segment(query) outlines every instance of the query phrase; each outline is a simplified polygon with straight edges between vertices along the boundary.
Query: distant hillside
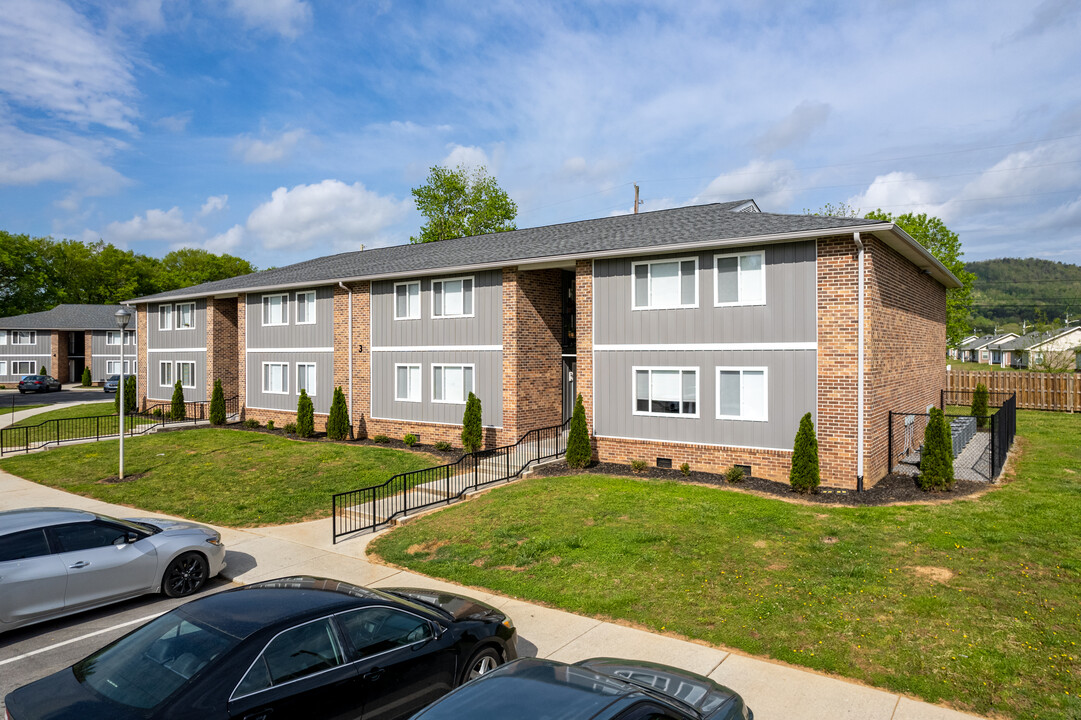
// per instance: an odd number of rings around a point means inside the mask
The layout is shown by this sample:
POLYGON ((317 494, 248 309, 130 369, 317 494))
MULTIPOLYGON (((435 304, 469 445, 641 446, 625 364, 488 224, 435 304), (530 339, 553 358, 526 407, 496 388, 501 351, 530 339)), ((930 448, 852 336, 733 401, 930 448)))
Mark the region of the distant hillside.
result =
POLYGON ((1004 258, 967 263, 965 268, 976 275, 972 312, 975 329, 979 331, 992 331, 996 327, 1012 330, 1012 326, 1024 320, 1031 326, 1034 322, 1064 320, 1068 313, 1071 321, 1081 318, 1081 266, 1033 258, 1004 258))

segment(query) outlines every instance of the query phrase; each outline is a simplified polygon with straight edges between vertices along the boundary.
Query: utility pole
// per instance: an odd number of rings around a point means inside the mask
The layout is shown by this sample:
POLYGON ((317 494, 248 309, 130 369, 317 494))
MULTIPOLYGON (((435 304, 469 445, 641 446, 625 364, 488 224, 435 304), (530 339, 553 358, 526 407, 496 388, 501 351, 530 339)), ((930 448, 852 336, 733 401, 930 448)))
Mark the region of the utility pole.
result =
POLYGON ((636 184, 634 184, 635 197, 634 198, 634 214, 638 214, 638 208, 640 204, 639 195, 639 186, 636 184))

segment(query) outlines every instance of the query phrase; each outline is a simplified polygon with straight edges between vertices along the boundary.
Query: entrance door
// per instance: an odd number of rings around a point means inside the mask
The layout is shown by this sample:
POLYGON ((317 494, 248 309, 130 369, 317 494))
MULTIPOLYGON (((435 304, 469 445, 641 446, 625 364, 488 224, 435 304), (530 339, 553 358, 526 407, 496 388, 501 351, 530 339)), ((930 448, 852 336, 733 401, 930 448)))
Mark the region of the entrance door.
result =
POLYGON ((572 416, 577 395, 576 390, 576 357, 563 357, 563 421, 568 420, 572 416))

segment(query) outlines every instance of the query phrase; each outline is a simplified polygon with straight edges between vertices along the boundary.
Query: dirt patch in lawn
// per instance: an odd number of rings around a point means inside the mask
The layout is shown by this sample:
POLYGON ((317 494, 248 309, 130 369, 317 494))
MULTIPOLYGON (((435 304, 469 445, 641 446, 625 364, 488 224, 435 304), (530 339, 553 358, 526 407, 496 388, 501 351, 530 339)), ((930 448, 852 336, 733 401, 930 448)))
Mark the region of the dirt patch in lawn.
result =
POLYGON ((907 569, 922 577, 924 577, 934 582, 945 584, 955 576, 954 572, 946 568, 930 566, 907 566, 907 569))
POLYGON ((115 475, 103 479, 98 481, 98 484, 115 484, 126 483, 134 481, 144 477, 147 473, 137 473, 133 474, 127 475, 122 479, 115 475))
POLYGON ((430 560, 440 548, 450 544, 449 540, 443 539, 441 540, 431 540, 421 543, 411 545, 406 549, 406 553, 412 556, 423 554, 427 554, 430 560))

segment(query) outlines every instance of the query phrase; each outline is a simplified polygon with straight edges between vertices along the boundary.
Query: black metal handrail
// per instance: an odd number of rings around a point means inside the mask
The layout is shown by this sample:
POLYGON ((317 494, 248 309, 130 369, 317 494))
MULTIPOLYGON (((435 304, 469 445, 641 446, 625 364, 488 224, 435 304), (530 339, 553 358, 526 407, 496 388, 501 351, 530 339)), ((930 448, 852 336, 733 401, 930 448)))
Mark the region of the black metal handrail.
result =
POLYGON ((332 495, 332 531, 334 544, 343 537, 364 531, 374 531, 397 517, 442 504, 447 504, 480 487, 518 477, 532 464, 562 456, 566 451, 566 431, 569 426, 569 420, 559 425, 527 431, 515 444, 462 455, 458 460, 446 464, 398 474, 382 483, 332 495))

